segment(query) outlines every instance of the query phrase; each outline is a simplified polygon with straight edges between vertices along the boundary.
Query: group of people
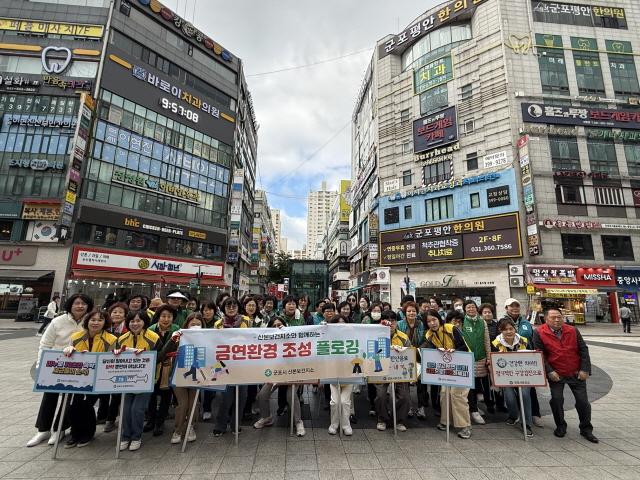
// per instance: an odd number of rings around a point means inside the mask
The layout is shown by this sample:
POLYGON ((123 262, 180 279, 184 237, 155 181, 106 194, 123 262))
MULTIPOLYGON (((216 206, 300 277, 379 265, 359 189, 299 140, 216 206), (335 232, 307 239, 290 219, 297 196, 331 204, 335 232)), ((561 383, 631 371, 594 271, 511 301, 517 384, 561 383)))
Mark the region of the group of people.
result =
MULTIPOLYGON (((473 389, 449 388, 449 395, 438 386, 416 383, 416 403, 412 399, 410 384, 368 384, 369 415, 377 417, 377 429, 383 431, 392 424, 392 394, 395 390, 397 429, 405 432, 408 416, 424 420, 430 403, 439 420, 437 429, 447 429, 446 411, 460 438, 471 438, 471 422, 484 425, 486 416, 500 411, 507 414, 506 424, 512 425, 523 421, 528 436, 533 436, 533 425, 542 426, 536 388, 522 388, 524 411, 520 411, 517 389, 511 388, 497 389, 491 385, 489 353, 537 349, 543 352, 552 398, 550 403, 556 425, 555 435, 562 438, 566 433, 563 405, 564 384, 568 384, 576 399, 576 406, 580 419, 580 433, 589 441, 598 442, 592 431, 590 405, 587 398, 586 380, 591 370, 588 349, 578 330, 566 324, 558 308, 549 308, 545 313, 545 323, 536 328, 522 315, 519 301, 510 297, 504 303, 504 315, 497 321, 494 305, 485 303, 478 306, 473 300, 454 299, 450 310, 446 312, 438 296, 416 300, 411 296, 404 296, 399 311, 393 311, 390 304, 351 294, 339 304, 328 297, 310 307, 308 296, 286 296, 279 311, 277 298, 247 295, 237 299, 223 292, 213 301, 200 302, 176 290, 168 293, 164 299, 134 295, 124 302, 111 301, 96 309, 91 298, 81 293, 70 296, 65 302, 64 313, 53 318, 41 337, 38 358, 43 349, 61 350, 68 357, 77 352, 113 352, 116 356, 128 350, 135 354, 153 349, 158 352, 153 393, 125 394, 120 419, 121 395, 73 395, 63 418, 56 414, 59 394, 44 392, 36 422, 37 432, 27 444, 30 448, 46 440, 53 446, 57 430, 61 439, 70 431, 64 448, 87 446, 92 440, 98 425, 104 425, 104 432, 113 432, 120 420, 122 429, 120 449, 135 451, 141 447, 143 432, 161 437, 172 404, 175 408, 171 443, 196 440, 195 422, 187 429, 190 406, 198 401, 203 421, 214 420, 213 435, 221 436, 235 423, 235 386, 218 393, 222 397, 215 419, 211 410, 215 392, 205 390, 199 402, 197 389, 171 387, 170 382, 182 329, 278 328, 308 325, 351 323, 380 324, 389 327, 392 349, 402 349, 410 347, 473 352, 475 364, 475 385, 473 389), (479 406, 479 400, 484 403, 485 412, 479 406)), ((300 404, 304 386, 268 384, 240 386, 238 411, 246 418, 259 415, 253 425, 257 430, 275 424, 270 404, 272 394, 277 391, 278 403, 276 415, 282 415, 291 407, 297 436, 306 435, 300 404)), ((330 417, 328 434, 352 435, 352 423, 358 422, 352 397, 360 392, 360 387, 349 384, 323 385, 330 417)), ((317 393, 320 388, 315 385, 308 387, 317 393)))

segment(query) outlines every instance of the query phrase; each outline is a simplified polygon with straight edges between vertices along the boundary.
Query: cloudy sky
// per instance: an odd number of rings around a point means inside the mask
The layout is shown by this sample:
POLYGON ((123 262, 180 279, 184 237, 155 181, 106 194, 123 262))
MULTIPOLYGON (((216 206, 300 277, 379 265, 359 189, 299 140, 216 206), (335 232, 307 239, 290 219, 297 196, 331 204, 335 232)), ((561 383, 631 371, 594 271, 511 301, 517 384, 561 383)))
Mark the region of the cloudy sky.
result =
POLYGON ((194 25, 243 60, 259 124, 258 176, 257 187, 267 190, 270 206, 283 210, 283 235, 289 238, 289 249, 300 249, 306 237, 306 196, 309 191, 318 189, 322 180, 326 180, 330 188, 337 189, 338 180, 350 178, 350 121, 356 96, 376 41, 389 33, 395 33, 404 28, 416 17, 442 0, 403 0, 397 1, 327 0, 320 2, 292 0, 167 0, 166 5, 190 20, 195 17, 194 25), (289 67, 306 65, 345 56, 341 59, 289 71, 264 74, 289 67))

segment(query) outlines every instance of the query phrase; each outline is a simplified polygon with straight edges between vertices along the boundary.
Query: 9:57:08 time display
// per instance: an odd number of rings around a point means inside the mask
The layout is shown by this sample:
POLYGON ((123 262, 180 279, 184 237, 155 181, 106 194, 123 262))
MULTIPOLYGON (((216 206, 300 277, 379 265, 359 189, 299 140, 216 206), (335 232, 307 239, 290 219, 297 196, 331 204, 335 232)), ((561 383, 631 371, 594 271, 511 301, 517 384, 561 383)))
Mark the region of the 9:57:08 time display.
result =
POLYGON ((182 116, 195 123, 198 123, 199 118, 199 114, 191 110, 187 109, 175 102, 172 102, 166 98, 160 98, 160 104, 163 109, 168 110, 181 116, 182 116))

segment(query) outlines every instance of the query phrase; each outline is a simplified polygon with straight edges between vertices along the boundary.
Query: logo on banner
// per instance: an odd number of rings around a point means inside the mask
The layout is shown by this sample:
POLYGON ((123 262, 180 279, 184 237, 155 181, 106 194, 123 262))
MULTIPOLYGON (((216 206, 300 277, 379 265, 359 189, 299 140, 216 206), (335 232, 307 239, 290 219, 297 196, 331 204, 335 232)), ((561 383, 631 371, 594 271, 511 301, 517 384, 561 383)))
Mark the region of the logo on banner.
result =
POLYGON ((65 47, 49 46, 42 50, 41 59, 42 65, 45 72, 59 74, 65 71, 71 62, 72 54, 71 50, 65 47), (50 59, 48 55, 51 52, 62 52, 66 54, 66 57, 62 59, 56 59, 58 58, 50 59))

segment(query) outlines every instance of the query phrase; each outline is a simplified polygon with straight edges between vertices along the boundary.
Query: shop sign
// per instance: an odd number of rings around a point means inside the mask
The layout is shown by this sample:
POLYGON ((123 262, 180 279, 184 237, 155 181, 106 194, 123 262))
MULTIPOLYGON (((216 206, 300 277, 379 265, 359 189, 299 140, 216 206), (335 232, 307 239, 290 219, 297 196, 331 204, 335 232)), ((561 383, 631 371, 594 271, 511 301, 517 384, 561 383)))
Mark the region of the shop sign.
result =
POLYGON ((339 217, 339 222, 348 222, 351 209, 351 205, 348 203, 347 198, 348 197, 351 184, 350 180, 340 180, 339 217))
POLYGON ((483 156, 483 168, 494 168, 504 166, 510 164, 506 151, 503 151, 483 156))
POLYGON ((615 273, 616 280, 616 284, 620 287, 627 287, 631 286, 640 287, 640 268, 616 268, 615 273))
POLYGON ((599 127, 597 126, 617 128, 640 129, 640 112, 628 110, 619 110, 596 108, 575 107, 560 105, 550 105, 534 103, 521 103, 523 121, 533 123, 562 124, 591 127, 589 126, 599 127))
POLYGON ((554 177, 573 178, 589 178, 601 180, 605 180, 608 179, 608 173, 604 172, 587 172, 580 170, 560 170, 553 173, 554 177))
POLYGON ((0 266, 31 266, 35 264, 37 255, 37 247, 25 246, 0 246, 0 266))
POLYGON ((45 116, 8 116, 6 120, 9 126, 16 125, 30 127, 55 128, 68 129, 72 129, 76 127, 76 123, 75 119, 68 119, 56 120, 48 118, 45 116))
POLYGON ((61 211, 61 205, 58 203, 51 204, 29 203, 23 203, 22 219, 27 220, 43 220, 56 221, 60 217, 61 211))
POLYGON ((494 172, 472 177, 462 178, 452 178, 443 182, 434 183, 420 188, 404 192, 398 193, 389 197, 389 201, 398 201, 409 197, 420 196, 428 193, 457 188, 470 185, 498 180, 501 176, 501 172, 494 172))
POLYGON ((561 289, 555 288, 546 288, 545 291, 545 295, 549 297, 562 298, 575 298, 576 296, 589 295, 598 295, 598 289, 580 288, 561 289))
POLYGON ((380 232, 381 265, 389 265, 431 263, 444 261, 475 260, 518 257, 522 255, 519 231, 519 221, 517 212, 509 214, 476 218, 465 221, 451 222, 414 228, 403 229, 380 232))
POLYGON ((526 134, 535 136, 538 135, 544 135, 563 136, 574 137, 578 135, 577 127, 557 127, 553 125, 530 125, 528 124, 523 126, 520 130, 521 134, 526 134))
POLYGON ((381 59, 390 54, 400 54, 419 39, 426 35, 430 32, 450 23, 454 22, 461 16, 471 16, 478 5, 483 3, 487 0, 457 0, 450 1, 437 12, 422 20, 409 26, 397 35, 395 35, 378 48, 378 57, 381 59))
POLYGON ((371 213, 368 215, 369 229, 369 235, 370 239, 377 239, 379 234, 379 219, 377 214, 375 213, 371 213))
POLYGON ((369 285, 386 285, 390 283, 390 268, 377 268, 370 271, 369 278, 369 285))
POLYGON ((69 89, 74 90, 81 90, 89 92, 92 90, 93 82, 90 80, 78 80, 64 79, 60 77, 56 76, 45 75, 42 82, 44 86, 49 86, 61 88, 63 90, 69 89))
POLYGON ((594 27, 615 28, 627 29, 625 9, 618 7, 605 7, 597 5, 577 5, 568 3, 532 0, 533 13, 534 21, 541 22, 594 27), (615 19, 615 23, 610 21, 615 19))
POLYGON ((100 25, 81 24, 53 22, 38 20, 26 19, 0 18, 0 30, 40 34, 63 35, 78 37, 99 39, 103 36, 104 27, 100 25))
POLYGON ((204 278, 223 278, 223 263, 201 261, 195 262, 183 259, 177 259, 152 255, 137 255, 133 253, 112 250, 84 247, 74 247, 72 262, 72 269, 110 271, 137 273, 156 273, 165 275, 184 276, 194 277, 200 271, 204 278))
POLYGON ((518 155, 520 167, 521 181, 523 188, 523 202, 525 206, 527 230, 527 244, 529 256, 536 256, 541 255, 542 251, 541 240, 537 224, 537 214, 535 204, 535 195, 532 177, 531 165, 528 148, 529 136, 524 134, 517 140, 518 155))
POLYGON ((178 185, 170 184, 143 176, 139 174, 129 173, 125 171, 115 170, 112 177, 112 182, 133 186, 140 189, 154 191, 164 195, 181 199, 191 203, 198 204, 202 196, 199 191, 188 189, 178 185))
POLYGON ((486 190, 487 196, 488 207, 491 208, 509 205, 511 203, 509 185, 505 185, 486 190))
POLYGON ((417 119, 413 123, 413 134, 414 152, 418 153, 444 145, 455 142, 458 137, 457 130, 456 107, 452 106, 434 114, 417 119))
POLYGON ((427 152, 424 152, 416 155, 416 160, 424 162, 424 165, 429 165, 443 161, 448 160, 453 161, 453 153, 459 151, 460 147, 459 141, 455 143, 441 148, 436 148, 427 152))
POLYGON ((0 90, 4 91, 27 92, 36 92, 40 87, 42 83, 40 80, 14 75, 4 75, 0 74, 0 90))
POLYGON ((13 218, 18 219, 21 215, 21 206, 19 202, 13 201, 0 201, 0 218, 2 219, 13 218))
POLYGON ((615 286, 615 273, 614 269, 603 267, 581 267, 576 270, 576 278, 578 284, 588 286, 615 286))
POLYGON ((63 161, 55 161, 44 159, 11 159, 9 162, 9 167, 24 168, 29 168, 36 171, 45 171, 49 169, 59 171, 63 171, 65 166, 63 161))
POLYGON ((60 74, 64 72, 71 62, 72 57, 72 53, 70 49, 66 47, 54 46, 48 46, 43 49, 41 55, 41 62, 44 71, 49 74, 60 74), (64 53, 64 58, 61 59, 57 58, 51 58, 49 54, 53 52, 57 53, 59 52, 64 53))
POLYGON ((446 83, 454 78, 453 64, 451 55, 447 55, 423 66, 417 69, 414 73, 414 90, 415 94, 420 94, 435 87, 446 83))
POLYGON ((466 284, 464 278, 456 279, 457 275, 453 274, 445 274, 442 278, 442 280, 426 280, 420 282, 420 288, 430 288, 434 287, 441 288, 445 288, 464 287, 466 284))
POLYGON ((564 285, 573 285, 577 284, 576 271, 578 267, 570 266, 556 266, 534 265, 527 265, 527 276, 530 281, 537 284, 564 285))
POLYGON ((370 243, 369 246, 369 260, 373 260, 377 261, 378 259, 378 244, 376 243, 370 243))
POLYGON ((591 128, 586 130, 586 137, 591 138, 607 140, 616 140, 626 142, 640 142, 640 130, 624 130, 616 131, 609 129, 599 129, 591 128))
POLYGON ((553 228, 563 229, 592 230, 606 229, 611 230, 640 230, 640 225, 628 224, 612 224, 589 221, 553 219, 545 219, 542 223, 545 227, 550 229, 553 228))

